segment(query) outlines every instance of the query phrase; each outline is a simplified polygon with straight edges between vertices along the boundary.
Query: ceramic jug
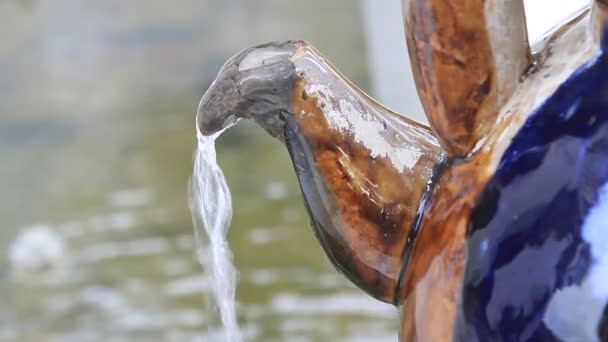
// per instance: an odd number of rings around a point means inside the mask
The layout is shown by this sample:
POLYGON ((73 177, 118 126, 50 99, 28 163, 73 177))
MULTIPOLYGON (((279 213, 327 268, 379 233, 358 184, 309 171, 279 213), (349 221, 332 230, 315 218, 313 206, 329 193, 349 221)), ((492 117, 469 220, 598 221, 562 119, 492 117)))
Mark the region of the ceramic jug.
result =
POLYGON ((302 41, 272 43, 246 49, 227 62, 201 101, 197 118, 201 134, 213 134, 241 117, 254 120, 267 132, 284 143, 290 154, 315 234, 338 271, 371 296, 398 307, 401 314, 400 341, 608 341, 608 55, 608 1, 599 0, 551 32, 537 45, 529 47, 522 0, 404 0, 407 43, 418 92, 431 127, 391 111, 367 96, 335 69, 315 48, 302 41))

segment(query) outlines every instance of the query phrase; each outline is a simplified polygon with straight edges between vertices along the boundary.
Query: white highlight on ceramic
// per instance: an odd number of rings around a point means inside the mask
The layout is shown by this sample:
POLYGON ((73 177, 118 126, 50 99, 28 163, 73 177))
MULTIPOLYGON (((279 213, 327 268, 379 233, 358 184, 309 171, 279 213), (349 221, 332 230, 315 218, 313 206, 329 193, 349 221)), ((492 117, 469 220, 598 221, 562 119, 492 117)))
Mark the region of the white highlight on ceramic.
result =
POLYGON ((237 322, 235 297, 237 280, 237 273, 232 261, 232 255, 227 242, 226 236, 232 217, 232 206, 231 195, 224 176, 216 160, 215 142, 217 138, 223 131, 218 132, 211 136, 203 136, 197 126, 198 147, 195 155, 194 170, 191 185, 191 195, 190 202, 196 236, 199 261, 212 279, 211 289, 218 308, 223 326, 225 341, 230 342, 241 342, 243 338, 237 322))
POLYGON ((597 329, 598 323, 602 317, 605 302, 594 296, 589 279, 586 279, 583 283, 577 286, 570 286, 557 291, 552 296, 547 306, 543 320, 549 329, 562 341, 574 341, 599 342, 597 334, 597 329))
POLYGON ((402 172, 407 169, 412 169, 422 155, 422 151, 415 146, 396 146, 390 143, 386 136, 386 126, 391 124, 384 121, 379 113, 369 113, 363 108, 358 100, 351 95, 334 94, 332 90, 325 84, 311 83, 304 88, 308 95, 317 97, 319 106, 323 111, 330 129, 343 133, 351 134, 355 141, 369 149, 371 157, 388 159, 396 169, 402 172))
POLYGON ((601 188, 598 202, 592 209, 584 222, 582 235, 586 242, 590 245, 593 261, 593 263, 589 277, 593 294, 604 301, 608 300, 608 183, 601 188))
POLYGON ((287 58, 291 55, 291 52, 279 47, 269 47, 263 48, 257 48, 248 53, 239 64, 239 71, 243 71, 260 67, 278 62, 287 58))

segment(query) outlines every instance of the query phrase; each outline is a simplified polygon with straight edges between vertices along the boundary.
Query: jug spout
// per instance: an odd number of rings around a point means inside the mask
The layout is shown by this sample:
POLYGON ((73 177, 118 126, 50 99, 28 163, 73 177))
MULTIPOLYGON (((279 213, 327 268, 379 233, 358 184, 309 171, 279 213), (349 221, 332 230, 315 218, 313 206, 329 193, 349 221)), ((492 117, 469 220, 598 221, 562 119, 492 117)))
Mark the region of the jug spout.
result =
POLYGON ((281 140, 284 121, 281 116, 289 112, 289 96, 296 79, 295 68, 290 59, 294 54, 298 46, 303 43, 290 41, 283 43, 271 43, 250 48, 242 51, 226 62, 220 71, 218 76, 204 95, 199 105, 197 117, 197 127, 202 134, 209 135, 221 130, 241 118, 247 118, 255 120, 273 136, 281 140))
POLYGON ((202 134, 212 134, 239 118, 253 119, 269 133, 284 143, 290 154, 315 234, 335 267, 358 286, 376 298, 389 303, 396 303, 400 285, 417 232, 423 205, 430 193, 434 178, 439 172, 443 154, 438 142, 428 127, 388 110, 363 93, 344 77, 313 48, 305 42, 293 41, 284 43, 273 43, 245 50, 228 62, 201 101, 197 119, 198 128, 202 134))

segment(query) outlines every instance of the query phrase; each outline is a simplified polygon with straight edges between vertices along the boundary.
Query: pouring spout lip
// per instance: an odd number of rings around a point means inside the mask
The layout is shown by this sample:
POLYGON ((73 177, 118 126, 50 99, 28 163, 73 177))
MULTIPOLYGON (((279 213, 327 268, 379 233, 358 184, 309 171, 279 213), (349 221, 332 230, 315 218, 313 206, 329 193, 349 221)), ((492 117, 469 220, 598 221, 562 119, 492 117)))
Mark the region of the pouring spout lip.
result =
POLYGON ((273 42, 255 46, 243 50, 227 61, 220 70, 217 77, 202 97, 197 110, 197 131, 204 135, 211 135, 230 126, 241 118, 253 119, 274 137, 282 139, 284 123, 279 114, 285 112, 289 112, 291 94, 297 75, 292 58, 300 48, 308 45, 302 41, 287 41, 285 42, 273 42))

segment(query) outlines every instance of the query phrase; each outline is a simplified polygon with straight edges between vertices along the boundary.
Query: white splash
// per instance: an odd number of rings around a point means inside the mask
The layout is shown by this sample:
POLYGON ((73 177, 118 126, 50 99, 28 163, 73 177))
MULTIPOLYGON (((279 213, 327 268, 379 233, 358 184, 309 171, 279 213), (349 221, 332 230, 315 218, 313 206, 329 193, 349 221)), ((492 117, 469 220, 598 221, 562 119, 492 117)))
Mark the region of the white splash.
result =
POLYGON ((402 172, 406 169, 412 169, 416 164, 422 155, 422 151, 414 146, 398 146, 391 144, 385 135, 385 127, 381 115, 377 113, 368 113, 351 94, 347 99, 336 96, 333 93, 326 85, 318 84, 312 84, 305 87, 308 94, 316 96, 323 110, 330 129, 343 133, 348 133, 352 134, 354 140, 369 149, 371 157, 387 158, 398 171, 402 172))
POLYGON ((608 183, 601 188, 599 199, 597 204, 590 212, 585 221, 583 228, 583 238, 588 242, 591 247, 591 251, 593 259, 593 264, 589 278, 594 296, 608 301, 608 183))
POLYGON ((63 240, 57 232, 50 227, 43 225, 38 225, 25 228, 9 248, 9 260, 14 270, 18 272, 24 271, 34 273, 52 269, 61 261, 65 254, 65 248, 63 240))
POLYGON ((232 254, 227 243, 226 236, 232 217, 232 208, 231 195, 224 176, 216 160, 215 141, 222 131, 210 136, 203 136, 197 126, 198 146, 195 157, 193 176, 191 182, 191 192, 190 203, 195 229, 199 261, 207 271, 212 280, 211 289, 218 308, 223 326, 225 340, 229 342, 239 342, 243 340, 236 318, 236 304, 235 297, 237 277, 237 273, 232 261, 232 254))

